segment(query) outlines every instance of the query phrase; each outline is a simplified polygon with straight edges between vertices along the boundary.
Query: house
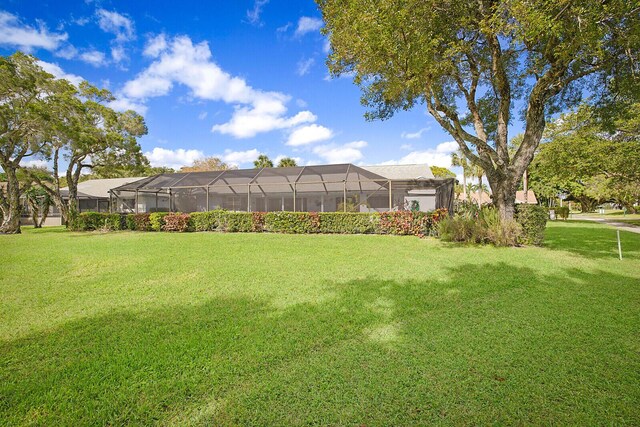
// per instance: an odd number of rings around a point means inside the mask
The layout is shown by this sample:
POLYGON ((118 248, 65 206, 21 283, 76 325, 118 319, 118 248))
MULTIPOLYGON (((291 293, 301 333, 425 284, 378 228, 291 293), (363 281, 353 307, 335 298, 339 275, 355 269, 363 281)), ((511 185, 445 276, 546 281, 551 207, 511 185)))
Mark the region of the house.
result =
POLYGON ((112 210, 123 213, 165 211, 193 212, 220 209, 239 211, 255 211, 376 212, 413 208, 424 211, 440 208, 452 209, 454 178, 440 179, 434 178, 428 165, 358 166, 351 164, 333 164, 297 167, 252 169, 162 174, 132 182, 112 188, 112 210))
MULTIPOLYGON (((515 204, 538 204, 537 199, 533 190, 528 190, 526 194, 526 201, 525 198, 525 192, 522 190, 518 190, 516 193, 516 197, 515 204)), ((480 196, 481 204, 483 205, 492 203, 492 199, 490 194, 486 192, 482 192, 480 196)), ((478 193, 474 191, 470 194, 470 198, 473 203, 478 204, 478 193)), ((466 200, 465 194, 462 193, 458 195, 457 201, 462 201, 466 200)))
MULTIPOLYGON (((78 208, 79 212, 110 212, 111 206, 110 197, 110 193, 111 188, 143 179, 145 177, 131 177, 127 178, 97 179, 80 182, 77 189, 78 203, 78 208)), ((51 206, 47 219, 44 225, 61 225, 62 221, 60 211, 56 206, 51 206)), ((25 199, 21 217, 21 224, 26 225, 32 225, 31 213, 28 205, 25 199)), ((68 186, 60 189, 63 199, 68 199, 68 186)))

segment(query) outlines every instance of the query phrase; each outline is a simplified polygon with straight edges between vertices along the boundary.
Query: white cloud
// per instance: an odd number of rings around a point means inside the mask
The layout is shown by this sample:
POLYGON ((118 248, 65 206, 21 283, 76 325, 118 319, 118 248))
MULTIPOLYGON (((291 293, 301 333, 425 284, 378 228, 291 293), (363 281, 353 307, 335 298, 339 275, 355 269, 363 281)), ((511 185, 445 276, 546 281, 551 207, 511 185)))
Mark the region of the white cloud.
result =
POLYGON ((168 42, 160 36, 149 41, 144 54, 156 58, 151 65, 125 84, 122 91, 125 96, 134 99, 144 99, 168 94, 176 83, 186 86, 191 90, 191 95, 200 99, 224 102, 235 106, 234 113, 229 121, 212 127, 212 131, 231 135, 237 138, 248 138, 260 133, 280 129, 287 129, 301 124, 316 121, 316 116, 309 111, 302 111, 290 117, 286 117, 287 109, 286 104, 291 99, 287 95, 277 92, 267 92, 252 88, 244 79, 233 76, 221 69, 211 58, 212 54, 207 43, 203 42, 194 45, 188 36, 179 36, 168 42))
POLYGON ((252 9, 246 11, 246 15, 249 22, 253 25, 262 25, 260 17, 263 8, 270 0, 254 0, 254 4, 252 9))
POLYGON ((408 150, 412 150, 413 148, 414 147, 410 144, 402 144, 400 147, 400 149, 408 151, 408 150))
POLYGON ((116 41, 121 43, 124 42, 129 41, 135 38, 135 31, 133 21, 129 18, 121 14, 114 11, 108 11, 104 9, 99 9, 96 13, 98 17, 98 26, 105 32, 113 34, 116 36, 116 41))
POLYGON ((459 147, 455 141, 440 143, 435 149, 420 150, 412 151, 405 156, 398 160, 392 160, 381 164, 425 164, 432 166, 451 167, 451 154, 459 147))
POLYGON ((317 118, 314 114, 309 111, 302 111, 293 116, 288 118, 284 116, 286 109, 285 103, 289 97, 280 97, 275 93, 271 93, 271 95, 254 101, 252 107, 236 107, 233 116, 229 122, 212 126, 212 131, 231 135, 237 138, 249 138, 261 133, 279 129, 288 129, 304 123, 314 122, 317 118))
POLYGON ((317 18, 303 16, 299 19, 295 33, 295 37, 300 37, 308 33, 318 31, 323 26, 323 22, 321 19, 317 18))
POLYGON ((151 166, 158 167, 163 166, 178 169, 183 166, 191 165, 194 161, 205 157, 203 151, 192 149, 191 150, 179 149, 173 150, 156 147, 151 151, 143 153, 149 160, 151 166))
POLYGON ((313 124, 301 127, 300 127, 291 132, 285 145, 296 146, 300 146, 322 141, 327 140, 333 137, 333 133, 331 129, 317 124, 313 124))
POLYGON ((76 57, 78 53, 78 51, 75 47, 71 45, 68 45, 54 52, 55 56, 63 58, 68 60, 76 57))
POLYGON ((108 103, 108 106, 114 110, 123 112, 128 110, 132 110, 144 116, 147 111, 147 107, 143 104, 134 101, 128 98, 122 94, 116 94, 116 99, 108 103))
POLYGON ((291 22, 287 22, 286 24, 282 26, 277 28, 276 31, 278 33, 286 33, 293 24, 291 22))
POLYGON ((331 48, 331 45, 330 40, 328 37, 324 39, 323 43, 323 47, 322 49, 325 54, 327 54, 330 52, 331 48))
POLYGON ((244 151, 233 151, 228 148, 220 158, 224 161, 232 165, 237 166, 241 165, 241 164, 253 162, 255 160, 256 160, 261 153, 257 149, 253 149, 244 151))
POLYGON ((163 33, 149 39, 147 43, 143 52, 144 55, 150 57, 155 58, 159 56, 163 51, 167 49, 168 46, 166 38, 166 35, 163 33))
POLYGON ((405 139, 417 139, 421 138, 422 134, 430 129, 429 127, 425 127, 416 132, 411 133, 407 132, 402 132, 401 137, 405 139))
POLYGON ((105 60, 105 53, 95 50, 90 50, 80 54, 79 58, 83 61, 95 67, 106 65, 105 60))
POLYGON ((66 73, 58 64, 50 63, 40 60, 36 63, 45 71, 51 74, 57 78, 65 79, 77 87, 84 79, 78 75, 66 73))
POLYGON ((36 167, 41 168, 50 166, 46 160, 38 159, 31 159, 29 160, 22 160, 19 164, 23 167, 36 167))
POLYGON ((125 50, 123 46, 119 45, 118 45, 111 47, 111 56, 113 60, 117 63, 127 59, 127 55, 125 50))
POLYGON ((207 117, 208 113, 209 112, 204 111, 198 114, 198 118, 199 120, 203 120, 207 117))
POLYGON ((36 48, 42 48, 51 51, 57 49, 60 45, 68 39, 67 33, 51 33, 43 22, 38 21, 38 26, 37 28, 23 24, 16 15, 4 11, 0 11, 0 45, 7 46, 16 46, 25 51, 29 52, 36 48))
POLYGON ((359 160, 363 158, 363 154, 360 150, 368 145, 366 141, 355 141, 342 145, 331 144, 314 147, 313 153, 317 155, 330 164, 351 163, 359 160))
POLYGON ((304 60, 300 60, 297 65, 296 75, 303 76, 308 73, 315 62, 315 58, 311 58, 304 60))

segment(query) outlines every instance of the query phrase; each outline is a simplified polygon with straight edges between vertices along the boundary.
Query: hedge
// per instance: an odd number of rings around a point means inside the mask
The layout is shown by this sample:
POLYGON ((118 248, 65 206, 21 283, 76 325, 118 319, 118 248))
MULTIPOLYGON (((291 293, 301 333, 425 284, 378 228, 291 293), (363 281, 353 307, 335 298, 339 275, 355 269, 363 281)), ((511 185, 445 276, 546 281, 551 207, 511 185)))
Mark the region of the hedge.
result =
POLYGON ((210 212, 178 213, 156 212, 148 214, 130 214, 80 213, 74 229, 86 231, 102 229, 117 230, 126 229, 140 231, 178 231, 267 232, 301 234, 324 233, 347 234, 387 234, 424 236, 436 234, 436 224, 449 213, 445 210, 437 210, 429 213, 404 211, 376 213, 328 212, 321 213, 313 212, 235 212, 220 210, 208 211, 210 212))
POLYGON ((548 217, 548 212, 547 208, 538 205, 518 204, 516 207, 515 220, 522 226, 523 234, 521 238, 523 244, 534 245, 541 246, 544 239, 544 234, 548 217))

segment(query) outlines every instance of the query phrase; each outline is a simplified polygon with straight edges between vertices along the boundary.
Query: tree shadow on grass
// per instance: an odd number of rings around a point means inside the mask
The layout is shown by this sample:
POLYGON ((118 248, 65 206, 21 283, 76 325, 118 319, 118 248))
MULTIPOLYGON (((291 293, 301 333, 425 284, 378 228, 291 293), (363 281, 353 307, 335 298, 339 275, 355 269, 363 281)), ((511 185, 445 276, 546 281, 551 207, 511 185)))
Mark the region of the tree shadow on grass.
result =
POLYGON ((318 304, 299 304, 280 309, 258 298, 217 298, 201 304, 159 308, 141 313, 122 312, 71 322, 53 330, 0 344, 0 417, 10 424, 69 425, 139 425, 162 424, 189 425, 357 425, 474 424, 619 423, 638 423, 638 357, 633 338, 639 330, 637 278, 603 272, 569 270, 543 276, 528 268, 501 263, 452 267, 445 281, 386 281, 375 278, 325 285, 336 297, 318 304))
MULTIPOLYGON (((582 221, 571 221, 571 224, 561 227, 550 227, 546 228, 544 246, 550 249, 570 252, 585 257, 595 259, 607 259, 616 260, 618 253, 616 229, 582 221)), ((623 258, 630 259, 640 259, 640 235, 625 231, 620 231, 623 254, 623 258)))

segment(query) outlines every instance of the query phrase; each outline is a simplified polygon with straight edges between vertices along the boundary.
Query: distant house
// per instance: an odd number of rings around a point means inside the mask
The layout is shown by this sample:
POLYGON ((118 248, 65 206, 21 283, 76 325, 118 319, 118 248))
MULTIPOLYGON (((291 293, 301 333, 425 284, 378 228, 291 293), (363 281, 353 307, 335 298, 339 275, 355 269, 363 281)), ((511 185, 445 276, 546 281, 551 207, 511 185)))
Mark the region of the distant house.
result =
MULTIPOLYGON (((143 179, 145 177, 131 177, 127 178, 98 179, 79 182, 77 191, 79 212, 110 212, 110 190, 112 188, 143 179)), ((47 219, 44 225, 62 225, 61 216, 60 212, 56 206, 51 206, 47 219)), ((28 205, 25 199, 20 222, 24 225, 32 225, 31 213, 28 205)), ((68 197, 68 186, 60 189, 62 197, 66 200, 68 197)))
MULTIPOLYGON (((525 202, 525 193, 522 189, 516 192, 516 197, 515 204, 536 204, 538 203, 537 199, 533 190, 528 190, 526 200, 525 202)), ((493 202, 490 194, 486 192, 482 192, 480 198, 482 206, 493 202)), ((470 198, 473 203, 478 204, 478 193, 474 191, 470 194, 470 198)), ((462 201, 466 200, 465 194, 461 192, 458 196, 457 200, 462 201)))

